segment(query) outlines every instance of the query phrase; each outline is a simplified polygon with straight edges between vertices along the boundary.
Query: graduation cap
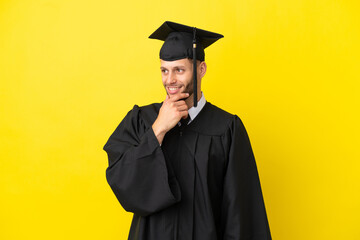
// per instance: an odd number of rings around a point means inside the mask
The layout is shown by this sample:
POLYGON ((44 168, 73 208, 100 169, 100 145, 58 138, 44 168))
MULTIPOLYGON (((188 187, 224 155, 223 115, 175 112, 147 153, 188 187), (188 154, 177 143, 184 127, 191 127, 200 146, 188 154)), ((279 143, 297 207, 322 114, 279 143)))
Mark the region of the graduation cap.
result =
POLYGON ((224 36, 220 34, 184 25, 169 21, 165 21, 158 29, 149 36, 149 38, 154 39, 158 39, 165 42, 160 50, 160 59, 167 61, 172 61, 181 59, 185 58, 189 58, 193 59, 194 93, 194 107, 198 106, 197 105, 197 65, 196 60, 205 61, 205 56, 204 49, 224 36))

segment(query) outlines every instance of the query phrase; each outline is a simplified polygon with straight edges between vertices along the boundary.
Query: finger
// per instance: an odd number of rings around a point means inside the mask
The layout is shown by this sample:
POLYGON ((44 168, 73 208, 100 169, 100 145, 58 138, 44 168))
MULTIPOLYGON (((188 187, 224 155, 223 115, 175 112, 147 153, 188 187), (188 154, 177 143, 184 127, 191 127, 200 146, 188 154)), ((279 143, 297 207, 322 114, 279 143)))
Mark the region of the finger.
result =
POLYGON ((186 119, 188 116, 188 111, 182 111, 181 113, 182 117, 180 118, 186 119))
POLYGON ((186 105, 186 102, 184 100, 180 100, 175 102, 174 101, 175 106, 179 106, 186 105))
POLYGON ((187 111, 188 109, 187 105, 180 105, 182 106, 177 106, 178 111, 187 111))
POLYGON ((165 103, 169 102, 169 98, 170 99, 168 94, 166 94, 166 97, 164 101, 162 102, 165 103))

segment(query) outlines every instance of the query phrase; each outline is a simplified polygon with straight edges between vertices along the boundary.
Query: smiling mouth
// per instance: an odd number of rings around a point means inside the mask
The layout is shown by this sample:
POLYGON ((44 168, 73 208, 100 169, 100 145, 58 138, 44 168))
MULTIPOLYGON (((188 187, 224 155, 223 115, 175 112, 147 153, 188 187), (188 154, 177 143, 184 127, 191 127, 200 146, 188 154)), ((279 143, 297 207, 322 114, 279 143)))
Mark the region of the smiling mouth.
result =
POLYGON ((174 91, 178 89, 178 87, 169 87, 169 90, 174 91))
POLYGON ((174 94, 178 93, 181 88, 182 87, 167 87, 169 95, 170 94, 174 94))

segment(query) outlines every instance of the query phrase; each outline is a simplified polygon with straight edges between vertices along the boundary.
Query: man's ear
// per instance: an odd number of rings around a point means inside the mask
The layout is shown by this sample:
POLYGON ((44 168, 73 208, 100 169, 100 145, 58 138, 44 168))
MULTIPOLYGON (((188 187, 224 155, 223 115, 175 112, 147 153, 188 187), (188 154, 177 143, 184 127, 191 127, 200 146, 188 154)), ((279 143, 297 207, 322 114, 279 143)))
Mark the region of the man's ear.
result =
POLYGON ((205 61, 201 61, 203 62, 200 62, 199 68, 200 78, 203 78, 205 74, 207 69, 207 65, 206 65, 205 61))

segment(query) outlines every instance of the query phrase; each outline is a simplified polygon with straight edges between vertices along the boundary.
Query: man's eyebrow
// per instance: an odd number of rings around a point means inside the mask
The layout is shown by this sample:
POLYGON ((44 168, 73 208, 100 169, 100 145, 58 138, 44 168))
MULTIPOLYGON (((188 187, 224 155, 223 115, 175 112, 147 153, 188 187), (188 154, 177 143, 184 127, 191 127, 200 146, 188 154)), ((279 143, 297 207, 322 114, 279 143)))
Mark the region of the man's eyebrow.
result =
MULTIPOLYGON (((177 65, 175 66, 169 68, 185 68, 185 65, 177 65)), ((167 69, 167 67, 165 67, 161 66, 160 69, 167 69)))

